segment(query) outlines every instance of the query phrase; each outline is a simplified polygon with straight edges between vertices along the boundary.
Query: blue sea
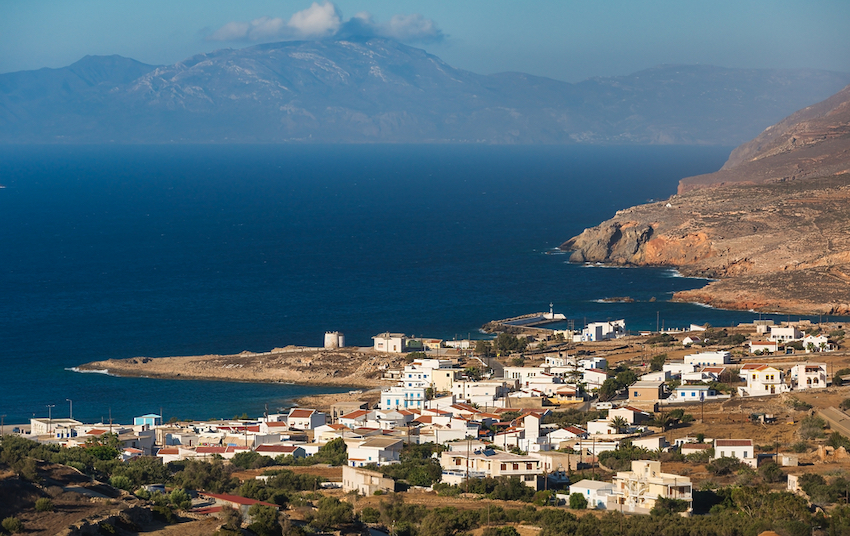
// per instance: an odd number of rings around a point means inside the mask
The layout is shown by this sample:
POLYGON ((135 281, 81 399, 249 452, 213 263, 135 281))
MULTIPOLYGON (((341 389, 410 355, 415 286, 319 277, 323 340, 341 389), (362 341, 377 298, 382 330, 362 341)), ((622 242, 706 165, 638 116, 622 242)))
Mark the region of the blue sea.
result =
POLYGON ((549 309, 549 303, 577 323, 624 317, 631 330, 655 328, 658 318, 668 327, 707 322, 717 326, 752 320, 755 315, 668 302, 672 292, 703 286, 704 281, 679 277, 673 270, 572 266, 555 248, 566 239, 612 216, 617 209, 672 195, 681 177, 718 170, 728 155, 729 147, 533 147, 365 145, 351 146, 292 145, 288 146, 0 146, 0 237, 0 415, 8 422, 23 423, 33 416, 67 417, 72 406, 77 419, 130 421, 133 416, 162 410, 165 417, 204 419, 275 410, 299 395, 334 390, 292 385, 120 378, 68 370, 87 361, 116 358, 264 351, 289 344, 321 346, 325 330, 342 330, 349 345, 371 345, 371 336, 387 330, 443 338, 483 337, 477 329, 489 320, 549 309), (629 295, 635 303, 599 303, 600 298, 629 295))

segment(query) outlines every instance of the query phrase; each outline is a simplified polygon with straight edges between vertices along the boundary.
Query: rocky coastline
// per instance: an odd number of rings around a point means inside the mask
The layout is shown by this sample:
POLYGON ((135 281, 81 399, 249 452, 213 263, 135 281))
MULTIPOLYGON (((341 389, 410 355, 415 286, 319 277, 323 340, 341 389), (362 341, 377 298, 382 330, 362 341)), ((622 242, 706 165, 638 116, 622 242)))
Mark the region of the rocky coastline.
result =
POLYGON ((559 248, 573 252, 570 261, 620 265, 674 267, 684 276, 713 278, 704 288, 674 294, 674 301, 697 302, 721 308, 801 314, 850 315, 850 205, 850 85, 829 99, 800 111, 764 131, 760 136, 734 150, 726 164, 716 173, 681 179, 677 193, 667 200, 620 210, 614 217, 566 241, 559 248))
POLYGON ((246 352, 229 355, 212 355, 152 358, 141 357, 90 362, 76 367, 82 371, 104 371, 117 376, 202 380, 289 383, 305 385, 338 386, 357 388, 373 388, 388 385, 392 383, 381 379, 383 371, 389 368, 398 368, 401 357, 390 354, 384 354, 357 348, 327 349, 289 346, 262 353, 246 352))

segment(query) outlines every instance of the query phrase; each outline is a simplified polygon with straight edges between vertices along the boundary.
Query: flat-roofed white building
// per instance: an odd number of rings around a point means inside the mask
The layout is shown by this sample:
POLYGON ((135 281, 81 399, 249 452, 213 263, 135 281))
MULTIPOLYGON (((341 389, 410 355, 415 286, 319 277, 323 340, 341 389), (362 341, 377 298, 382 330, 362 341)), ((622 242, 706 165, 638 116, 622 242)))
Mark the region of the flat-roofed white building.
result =
POLYGON ((608 376, 606 371, 593 368, 595 369, 587 369, 583 371, 581 377, 587 388, 591 390, 600 388, 608 376))
POLYGON ((394 491, 395 484, 393 479, 385 476, 381 473, 357 467, 347 466, 343 466, 343 479, 342 488, 344 492, 355 491, 362 495, 369 496, 374 495, 377 490, 383 493, 389 493, 394 491))
POLYGON ((425 392, 425 388, 419 387, 394 386, 381 392, 381 409, 385 410, 394 409, 423 409, 426 399, 425 392))
POLYGON ((684 356, 684 363, 699 366, 709 366, 731 364, 731 352, 727 351, 715 351, 713 352, 703 352, 696 354, 692 354, 684 356))
POLYGON ((379 436, 371 436, 364 439, 355 439, 345 440, 348 451, 348 465, 355 467, 360 467, 371 464, 375 464, 379 466, 384 465, 398 463, 403 445, 403 440, 398 438, 379 436))
POLYGON ((386 332, 372 337, 374 345, 374 350, 378 352, 389 353, 404 353, 406 350, 407 337, 403 334, 386 332))
POLYGON ((806 353, 817 352, 826 352, 831 351, 834 349, 830 343, 827 336, 823 335, 807 335, 802 340, 803 347, 806 353))
POLYGON ((799 340, 803 338, 803 334, 797 327, 793 326, 781 327, 774 326, 770 328, 769 339, 773 341, 785 342, 799 340))
POLYGON ((777 352, 779 348, 779 344, 778 341, 771 341, 753 340, 748 342, 749 349, 751 354, 755 354, 757 352, 766 353, 770 353, 772 354, 777 352))
POLYGON ((587 501, 587 508, 592 509, 607 509, 608 498, 614 493, 614 484, 610 482, 597 481, 585 479, 570 485, 569 489, 570 495, 577 493, 581 494, 587 501))
POLYGON ((443 471, 442 482, 450 484, 460 485, 466 478, 483 478, 488 477, 495 478, 502 476, 519 478, 527 486, 537 489, 537 478, 541 473, 541 461, 538 457, 523 456, 491 449, 480 449, 472 451, 458 450, 444 451, 439 458, 443 471))
POLYGON ((826 388, 828 379, 826 363, 801 363, 791 368, 791 373, 795 388, 800 390, 811 389, 826 388))
POLYGON ((687 477, 661 471, 661 462, 646 460, 633 460, 631 471, 619 472, 614 476, 612 483, 614 488, 608 503, 608 509, 637 513, 648 513, 655 505, 659 498, 683 500, 687 503, 687 512, 691 512, 693 499, 691 480, 687 477))
POLYGON ((598 322, 589 323, 582 331, 578 342, 595 342, 623 337, 626 335, 626 326, 624 318, 616 321, 598 322))
POLYGON ((663 363, 662 370, 670 373, 673 378, 681 376, 683 374, 690 373, 694 372, 697 368, 697 366, 693 364, 680 362, 674 362, 670 363, 663 363))

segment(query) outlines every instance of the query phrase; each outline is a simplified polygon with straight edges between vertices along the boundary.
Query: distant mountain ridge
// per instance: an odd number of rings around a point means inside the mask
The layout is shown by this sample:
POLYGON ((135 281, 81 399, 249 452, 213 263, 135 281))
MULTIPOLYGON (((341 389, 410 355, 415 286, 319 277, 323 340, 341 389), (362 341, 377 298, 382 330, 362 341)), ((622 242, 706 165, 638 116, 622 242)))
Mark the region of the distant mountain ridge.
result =
POLYGON ((391 40, 374 38, 361 40, 282 42, 201 54, 170 66, 150 66, 120 56, 87 57, 66 68, 0 74, 0 143, 86 142, 159 143, 277 143, 295 141, 347 143, 381 142, 526 144, 533 143, 739 144, 795 110, 821 100, 850 83, 850 74, 811 70, 746 70, 704 66, 662 66, 621 77, 595 78, 575 84, 519 73, 481 75, 454 68, 424 51, 391 40))

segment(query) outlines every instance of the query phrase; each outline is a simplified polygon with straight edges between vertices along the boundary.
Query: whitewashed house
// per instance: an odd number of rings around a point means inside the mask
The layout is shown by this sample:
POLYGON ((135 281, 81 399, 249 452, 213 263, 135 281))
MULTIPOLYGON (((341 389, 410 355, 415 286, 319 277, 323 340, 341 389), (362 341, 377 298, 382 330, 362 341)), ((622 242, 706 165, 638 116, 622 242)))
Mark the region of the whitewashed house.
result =
POLYGON ((723 365, 731 363, 731 353, 728 351, 715 351, 711 352, 703 352, 696 354, 692 354, 684 356, 684 363, 701 367, 704 366, 723 365))
POLYGON ((633 460, 631 471, 617 472, 612 481, 613 493, 609 499, 608 504, 609 509, 621 509, 625 512, 642 513, 648 513, 656 504, 659 498, 683 500, 687 503, 686 513, 692 512, 692 484, 690 478, 675 474, 661 472, 661 462, 646 460, 633 460))
POLYGON ((824 335, 807 335, 802 340, 803 347, 806 353, 817 352, 825 352, 832 351, 833 347, 829 342, 828 337, 824 335))
POLYGON ((708 401, 716 399, 718 394, 716 390, 711 388, 707 385, 679 385, 673 392, 670 398, 669 402, 695 402, 708 401))
POLYGON ((381 409, 385 410, 394 409, 423 409, 426 399, 425 388, 418 387, 394 386, 382 391, 381 396, 381 409))
POLYGON ((757 352, 773 354, 779 351, 779 345, 778 341, 770 341, 756 340, 754 341, 749 341, 748 344, 751 355, 757 352))
POLYGON ((665 371, 655 371, 639 376, 638 381, 658 381, 665 382, 671 380, 671 374, 669 371, 665 371))
POLYGON ((287 417, 287 423, 290 428, 301 430, 312 430, 327 423, 327 415, 314 409, 300 408, 292 408, 287 417))
POLYGON ((794 366, 791 370, 792 381, 795 388, 799 390, 811 389, 826 388, 828 380, 827 369, 826 363, 801 363, 794 366))
POLYGON ((369 464, 384 465, 398 463, 403 445, 403 440, 392 437, 373 436, 363 439, 346 440, 348 455, 348 465, 355 467, 362 467, 369 464))
POLYGON ((687 373, 691 373, 697 370, 697 366, 693 364, 688 364, 681 362, 673 362, 669 363, 663 363, 662 370, 671 374, 671 378, 678 378, 687 373))
POLYGON ((607 358, 602 357, 592 357, 588 358, 585 358, 578 361, 578 367, 585 369, 591 369, 606 370, 608 366, 607 358))
POLYGON ((608 418, 610 420, 618 416, 623 417, 628 424, 640 424, 651 419, 651 415, 646 411, 630 406, 623 406, 621 407, 609 409, 608 418))
POLYGON ((406 350, 407 338, 404 334, 386 332, 372 337, 375 351, 385 353, 404 353, 406 350))
POLYGON ((620 338, 626 336, 626 326, 624 318, 616 321, 598 322, 590 323, 583 329, 578 342, 595 342, 612 339, 620 338))
POLYGON ((586 369, 582 374, 582 381, 588 390, 599 389, 607 378, 607 372, 603 370, 594 368, 592 369, 586 369))
POLYGON ((770 328, 769 337, 770 341, 786 342, 799 340, 803 338, 803 334, 797 327, 793 326, 783 327, 774 326, 770 328))
POLYGON ((569 486, 570 494, 577 493, 581 494, 587 501, 587 508, 592 509, 604 509, 607 507, 608 497, 612 495, 614 491, 614 483, 584 479, 569 486))
POLYGON ((784 371, 768 365, 760 365, 753 368, 743 367, 741 372, 745 375, 747 383, 746 387, 738 387, 738 393, 742 396, 761 396, 777 394, 787 392, 791 389, 785 384, 784 371))
POLYGON ((755 452, 753 441, 750 439, 716 439, 714 443, 714 459, 725 457, 735 458, 752 467, 757 469, 757 458, 755 452))

